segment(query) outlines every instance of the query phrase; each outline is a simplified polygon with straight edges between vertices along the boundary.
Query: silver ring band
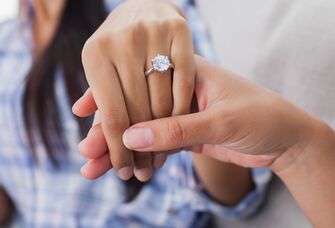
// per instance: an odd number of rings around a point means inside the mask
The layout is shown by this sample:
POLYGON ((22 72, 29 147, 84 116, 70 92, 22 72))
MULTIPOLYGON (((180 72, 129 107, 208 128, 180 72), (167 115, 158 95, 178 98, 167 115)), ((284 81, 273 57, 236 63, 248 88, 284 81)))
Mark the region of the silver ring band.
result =
MULTIPOLYGON (((156 68, 152 67, 150 69, 146 70, 145 75, 146 76, 151 75, 149 74, 156 72, 163 73, 169 70, 163 71, 158 71, 154 69, 156 68)), ((169 69, 174 69, 174 68, 173 64, 170 64, 169 69)))

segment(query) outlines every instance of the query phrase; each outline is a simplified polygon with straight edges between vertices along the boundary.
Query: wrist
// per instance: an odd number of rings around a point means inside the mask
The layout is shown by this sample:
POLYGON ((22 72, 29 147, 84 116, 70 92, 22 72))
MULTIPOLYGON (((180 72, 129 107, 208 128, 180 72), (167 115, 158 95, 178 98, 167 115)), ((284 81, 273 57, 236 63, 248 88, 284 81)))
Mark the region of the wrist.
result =
POLYGON ((196 153, 192 153, 193 162, 196 173, 198 178, 201 182, 204 187, 205 192, 212 198, 223 205, 228 206, 234 206, 238 204, 249 192, 253 190, 254 184, 252 179, 250 170, 230 163, 226 163, 209 157, 205 155, 196 153))
POLYGON ((307 165, 313 165, 317 160, 321 158, 325 159, 330 154, 332 154, 335 147, 335 132, 327 124, 322 121, 317 119, 313 119, 307 127, 302 130, 303 133, 298 142, 294 145, 282 153, 269 168, 280 177, 284 177, 286 175, 291 175, 288 173, 294 172, 302 167, 306 168, 307 165))
POLYGON ((312 137, 307 141, 285 152, 279 161, 277 161, 287 165, 279 169, 273 169, 273 170, 285 184, 293 196, 300 206, 306 216, 315 227, 330 227, 335 224, 334 213, 335 206, 334 195, 335 186, 333 183, 335 176, 335 170, 334 166, 335 160, 335 133, 330 127, 320 121, 315 126, 313 137, 312 137))

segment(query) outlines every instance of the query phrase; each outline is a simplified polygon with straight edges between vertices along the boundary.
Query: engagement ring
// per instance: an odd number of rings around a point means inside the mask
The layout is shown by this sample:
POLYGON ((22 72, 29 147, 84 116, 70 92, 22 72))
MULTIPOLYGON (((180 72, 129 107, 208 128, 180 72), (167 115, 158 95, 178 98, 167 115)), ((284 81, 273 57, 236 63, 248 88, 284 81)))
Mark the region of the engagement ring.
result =
POLYGON ((152 66, 151 68, 145 71, 145 76, 147 76, 154 72, 158 72, 162 74, 169 70, 170 68, 173 69, 174 67, 172 63, 170 62, 170 58, 167 56, 165 56, 158 54, 155 58, 151 60, 152 66))

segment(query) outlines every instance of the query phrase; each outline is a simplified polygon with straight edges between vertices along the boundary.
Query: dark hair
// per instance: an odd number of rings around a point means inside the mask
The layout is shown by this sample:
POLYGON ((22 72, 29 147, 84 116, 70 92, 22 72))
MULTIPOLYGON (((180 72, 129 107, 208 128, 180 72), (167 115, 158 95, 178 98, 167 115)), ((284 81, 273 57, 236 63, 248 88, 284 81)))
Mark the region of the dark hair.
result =
MULTIPOLYGON (((34 154, 36 160, 38 160, 36 154, 36 139, 40 140, 44 146, 48 157, 56 168, 59 166, 58 158, 61 153, 65 154, 68 149, 67 141, 64 137, 64 132, 57 100, 55 84, 56 84, 56 74, 57 70, 62 70, 64 84, 68 99, 68 104, 71 105, 84 93, 88 86, 84 76, 81 60, 81 51, 86 41, 102 23, 106 19, 107 13, 103 0, 67 0, 67 1, 57 28, 53 37, 44 51, 35 60, 27 78, 23 101, 23 109, 24 121, 30 146, 34 154)), ((130 187, 127 195, 129 200, 136 196, 142 185, 133 179, 126 184, 130 187)), ((90 120, 75 117, 80 129, 80 133, 83 138, 86 135, 91 123, 90 120)))

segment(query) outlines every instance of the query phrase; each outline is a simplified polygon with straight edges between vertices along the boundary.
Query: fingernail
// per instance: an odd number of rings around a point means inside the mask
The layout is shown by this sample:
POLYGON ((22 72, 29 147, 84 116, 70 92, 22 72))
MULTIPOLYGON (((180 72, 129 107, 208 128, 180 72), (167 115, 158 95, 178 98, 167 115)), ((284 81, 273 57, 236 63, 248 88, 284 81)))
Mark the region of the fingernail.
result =
POLYGON ((93 127, 94 129, 93 125, 89 130, 87 134, 87 137, 91 135, 93 131, 93 127))
POLYGON ((83 172, 84 172, 87 165, 86 163, 84 166, 82 166, 80 170, 81 174, 83 174, 83 172))
POLYGON ((166 156, 168 155, 164 154, 157 154, 155 155, 154 156, 154 168, 156 168, 157 169, 162 167, 163 166, 166 159, 166 156))
POLYGON ((86 164, 81 167, 80 172, 85 178, 86 176, 86 169, 89 163, 88 161, 86 164))
POLYGON ((72 106, 72 109, 75 108, 76 104, 77 106, 78 100, 74 102, 72 106))
POLYGON ((133 167, 129 166, 121 168, 117 171, 117 175, 123 180, 129 180, 133 175, 133 167))
POLYGON ((136 177, 139 181, 144 182, 148 181, 151 177, 153 173, 153 169, 151 168, 144 168, 142 169, 135 169, 134 173, 136 177))
POLYGON ((137 149, 143 149, 151 146, 152 144, 153 146, 154 138, 153 133, 151 129, 147 128, 135 128, 126 130, 123 136, 123 140, 124 144, 127 148, 136 150, 137 149))
POLYGON ((79 143, 77 146, 77 150, 78 149, 80 153, 82 153, 86 139, 87 138, 84 139, 80 142, 79 143))

